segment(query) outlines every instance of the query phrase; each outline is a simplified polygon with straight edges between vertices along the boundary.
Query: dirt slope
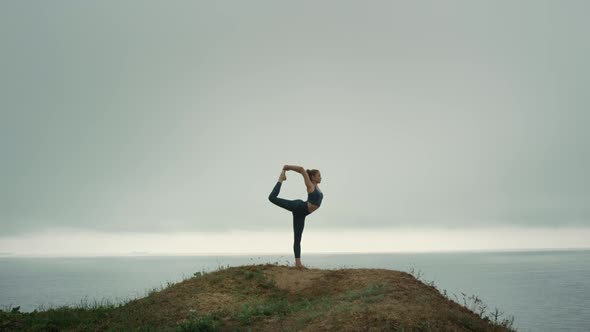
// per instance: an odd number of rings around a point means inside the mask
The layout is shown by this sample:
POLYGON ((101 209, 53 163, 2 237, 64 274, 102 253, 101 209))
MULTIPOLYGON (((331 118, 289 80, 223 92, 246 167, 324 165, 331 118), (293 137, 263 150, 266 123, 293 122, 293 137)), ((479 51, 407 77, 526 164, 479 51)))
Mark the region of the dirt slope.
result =
MULTIPOLYGON (((174 307, 175 319, 182 321, 188 317, 192 308, 198 317, 209 313, 218 318, 214 321, 216 329, 224 331, 246 331, 249 327, 254 331, 446 331, 511 331, 507 328, 491 324, 475 313, 443 296, 436 288, 425 284, 406 272, 382 269, 339 269, 335 270, 317 269, 300 270, 294 267, 267 264, 229 268, 185 281, 161 292, 157 299, 158 304, 164 302, 174 307)), ((147 298, 137 301, 137 305, 144 305, 151 300, 147 298)), ((160 320, 164 322, 171 316, 167 315, 160 320)))
POLYGON ((146 331, 513 331, 510 320, 489 319, 492 317, 475 313, 444 296, 432 285, 425 284, 409 273, 383 269, 310 269, 302 271, 294 267, 265 264, 223 268, 217 271, 199 275, 119 306, 81 309, 65 308, 32 314, 19 314, 1 313, 0 318, 0 329, 18 326, 18 330, 127 331, 137 330, 146 331))

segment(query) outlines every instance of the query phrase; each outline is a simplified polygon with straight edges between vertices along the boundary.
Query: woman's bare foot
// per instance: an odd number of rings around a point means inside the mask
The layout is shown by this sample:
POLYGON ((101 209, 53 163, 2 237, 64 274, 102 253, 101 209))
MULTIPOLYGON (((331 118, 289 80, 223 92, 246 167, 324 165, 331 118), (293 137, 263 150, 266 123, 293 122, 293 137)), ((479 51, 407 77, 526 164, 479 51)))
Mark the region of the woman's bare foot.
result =
POLYGON ((299 264, 295 266, 300 270, 308 270, 308 268, 301 264, 299 264))
POLYGON ((296 267, 301 270, 307 270, 308 268, 304 266, 301 262, 300 258, 296 258, 296 267))
POLYGON ((287 171, 283 170, 282 171, 279 177, 279 182, 283 182, 283 181, 287 180, 285 172, 287 171))

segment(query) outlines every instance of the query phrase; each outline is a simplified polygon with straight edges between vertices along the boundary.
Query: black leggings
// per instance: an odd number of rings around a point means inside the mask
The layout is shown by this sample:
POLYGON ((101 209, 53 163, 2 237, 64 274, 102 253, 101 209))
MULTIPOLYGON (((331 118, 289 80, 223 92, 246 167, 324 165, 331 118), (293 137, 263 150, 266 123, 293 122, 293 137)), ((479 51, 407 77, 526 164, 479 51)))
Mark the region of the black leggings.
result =
POLYGON ((300 245, 305 222, 305 218, 309 213, 307 203, 300 199, 294 200, 288 200, 277 197, 280 191, 282 182, 277 182, 269 196, 269 200, 276 205, 291 211, 293 215, 293 220, 294 242, 293 247, 295 258, 300 258, 301 254, 301 245, 300 245))

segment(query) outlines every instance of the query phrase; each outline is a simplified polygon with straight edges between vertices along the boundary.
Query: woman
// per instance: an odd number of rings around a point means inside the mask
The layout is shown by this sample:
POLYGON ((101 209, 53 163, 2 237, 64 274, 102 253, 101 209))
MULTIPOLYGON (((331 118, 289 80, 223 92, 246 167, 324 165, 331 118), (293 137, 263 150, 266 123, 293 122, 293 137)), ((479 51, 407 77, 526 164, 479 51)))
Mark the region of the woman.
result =
POLYGON ((285 165, 279 177, 278 181, 269 196, 269 200, 273 203, 292 212, 293 216, 294 241, 293 248, 295 256, 296 266, 300 269, 307 269, 301 262, 300 256, 301 252, 301 248, 300 244, 306 216, 310 214, 319 208, 324 195, 316 185, 321 182, 321 175, 319 171, 315 169, 306 171, 303 167, 297 166, 285 165), (286 180, 286 176, 285 171, 292 170, 302 174, 308 193, 308 200, 305 202, 299 199, 295 200, 288 200, 277 197, 280 191, 282 182, 286 180))

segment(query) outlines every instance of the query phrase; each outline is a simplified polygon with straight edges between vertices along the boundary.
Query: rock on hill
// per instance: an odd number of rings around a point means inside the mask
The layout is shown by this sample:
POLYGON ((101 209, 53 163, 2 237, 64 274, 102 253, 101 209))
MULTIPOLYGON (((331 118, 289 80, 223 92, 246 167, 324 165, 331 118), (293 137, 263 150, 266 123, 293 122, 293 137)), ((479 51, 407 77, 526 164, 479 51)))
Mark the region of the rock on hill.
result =
POLYGON ((107 330, 118 331, 138 330, 145 331, 514 331, 511 320, 499 321, 498 317, 477 314, 440 293, 434 285, 425 284, 409 273, 383 269, 340 269, 332 270, 316 269, 300 270, 294 267, 267 264, 223 268, 211 273, 196 273, 194 277, 151 293, 145 297, 117 305, 103 305, 81 308, 58 308, 35 313, 0 312, 0 329, 40 330, 101 331, 107 330))

